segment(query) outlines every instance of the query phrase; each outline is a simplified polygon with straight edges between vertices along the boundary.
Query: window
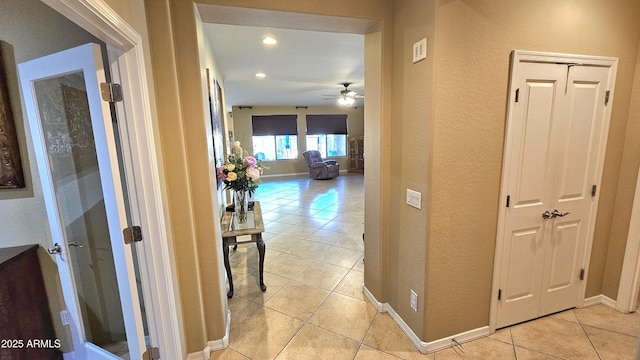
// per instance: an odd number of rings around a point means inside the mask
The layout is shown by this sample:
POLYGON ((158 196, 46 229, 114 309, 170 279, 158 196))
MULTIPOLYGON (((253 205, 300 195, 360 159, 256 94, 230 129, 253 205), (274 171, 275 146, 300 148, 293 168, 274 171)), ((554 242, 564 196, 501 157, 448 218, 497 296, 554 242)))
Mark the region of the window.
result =
POLYGON ((307 126, 306 145, 307 150, 319 150, 323 158, 328 157, 339 157, 347 155, 347 115, 341 114, 332 114, 328 115, 306 115, 307 126))
POLYGON ((306 150, 318 150, 321 154, 323 158, 330 157, 335 157, 346 156, 347 153, 346 148, 346 135, 338 134, 320 134, 316 135, 306 135, 306 150))
POLYGON ((257 115, 252 117, 253 137, 253 154, 258 160, 269 161, 288 159, 298 159, 297 132, 297 115, 257 115))

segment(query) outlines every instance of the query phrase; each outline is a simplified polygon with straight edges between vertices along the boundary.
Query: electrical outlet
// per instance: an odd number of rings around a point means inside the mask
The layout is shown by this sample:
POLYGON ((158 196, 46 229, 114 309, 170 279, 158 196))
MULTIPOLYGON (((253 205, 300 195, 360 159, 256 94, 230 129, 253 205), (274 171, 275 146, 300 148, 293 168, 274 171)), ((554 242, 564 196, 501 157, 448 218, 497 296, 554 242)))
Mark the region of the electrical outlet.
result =
POLYGON ((61 322, 63 326, 69 326, 71 322, 71 319, 70 314, 68 310, 63 310, 61 311, 60 312, 61 322))
POLYGON ((407 189, 406 194, 406 202, 408 205, 418 209, 421 209, 421 193, 410 189, 407 189))
POLYGON ((410 290, 410 307, 416 312, 417 312, 418 302, 418 298, 417 294, 414 290, 410 290))

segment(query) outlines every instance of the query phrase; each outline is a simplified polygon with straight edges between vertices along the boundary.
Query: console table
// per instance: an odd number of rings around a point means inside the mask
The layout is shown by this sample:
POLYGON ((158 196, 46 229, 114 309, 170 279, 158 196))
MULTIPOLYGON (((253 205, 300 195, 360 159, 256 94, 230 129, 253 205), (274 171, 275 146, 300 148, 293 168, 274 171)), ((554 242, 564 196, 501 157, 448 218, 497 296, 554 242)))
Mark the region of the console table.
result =
POLYGON ((244 224, 238 224, 236 220, 233 212, 225 212, 222 219, 222 230, 223 246, 224 262, 229 284, 229 290, 227 294, 227 298, 232 298, 234 291, 231 269, 229 261, 229 247, 234 245, 234 250, 238 244, 252 243, 256 242, 259 255, 259 275, 260 287, 262 291, 266 291, 266 287, 263 280, 263 269, 265 253, 265 244, 262 238, 262 232, 264 232, 264 226, 259 201, 253 202, 253 209, 248 212, 248 221, 244 224), (252 240, 237 241, 238 236, 250 235, 252 240))

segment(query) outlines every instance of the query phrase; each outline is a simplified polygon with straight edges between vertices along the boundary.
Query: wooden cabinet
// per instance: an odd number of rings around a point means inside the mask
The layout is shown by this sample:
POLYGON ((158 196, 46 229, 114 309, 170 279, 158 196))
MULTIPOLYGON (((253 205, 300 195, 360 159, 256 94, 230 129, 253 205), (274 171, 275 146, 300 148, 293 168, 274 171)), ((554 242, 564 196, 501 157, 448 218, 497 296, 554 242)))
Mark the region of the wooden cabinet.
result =
POLYGON ((348 166, 348 172, 355 173, 364 173, 364 139, 363 135, 358 137, 351 137, 349 140, 348 166))
POLYGON ((43 360, 62 359, 62 354, 59 348, 60 342, 55 335, 37 252, 38 245, 27 245, 0 249, 0 342, 0 360, 43 360))

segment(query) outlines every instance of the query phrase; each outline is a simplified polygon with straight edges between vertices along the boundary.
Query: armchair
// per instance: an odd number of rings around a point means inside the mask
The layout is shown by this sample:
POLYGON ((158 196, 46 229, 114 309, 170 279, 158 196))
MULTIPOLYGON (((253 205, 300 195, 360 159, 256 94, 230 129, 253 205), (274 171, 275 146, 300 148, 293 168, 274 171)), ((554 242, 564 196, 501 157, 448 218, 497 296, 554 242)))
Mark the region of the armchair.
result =
POLYGON ((303 151, 303 155, 307 164, 310 178, 315 179, 330 179, 338 176, 339 172, 339 164, 334 160, 324 160, 323 162, 320 152, 316 150, 303 151))

